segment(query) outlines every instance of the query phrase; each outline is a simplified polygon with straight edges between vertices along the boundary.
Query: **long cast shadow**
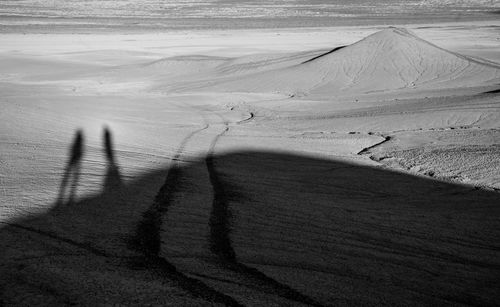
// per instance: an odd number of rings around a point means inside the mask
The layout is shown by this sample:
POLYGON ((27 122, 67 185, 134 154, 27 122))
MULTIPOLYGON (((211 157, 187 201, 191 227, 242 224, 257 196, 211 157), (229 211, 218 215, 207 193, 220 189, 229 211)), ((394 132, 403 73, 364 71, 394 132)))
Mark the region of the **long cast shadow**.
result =
MULTIPOLYGON (((111 130, 106 126, 103 131, 103 151, 108 164, 101 194, 75 202, 71 209, 58 200, 52 210, 42 215, 27 217, 1 223, 0 239, 13 245, 0 255, 0 259, 7 260, 0 265, 0 275, 5 276, 0 282, 0 304, 15 304, 27 298, 16 295, 17 287, 30 289, 23 295, 30 296, 35 292, 48 301, 41 301, 44 305, 55 300, 70 304, 99 304, 108 300, 106 290, 113 284, 97 285, 92 294, 77 293, 76 297, 68 289, 64 290, 68 281, 60 280, 53 282, 43 280, 31 281, 22 270, 26 267, 21 262, 29 263, 35 260, 58 261, 57 266, 61 266, 78 267, 93 266, 104 259, 109 265, 98 273, 120 272, 125 279, 137 272, 145 272, 156 277, 155 281, 162 286, 167 281, 173 284, 167 287, 177 287, 187 293, 179 294, 181 298, 186 295, 192 299, 182 298, 189 305, 200 305, 200 301, 232 306, 242 306, 230 297, 216 291, 201 282, 178 271, 175 266, 159 256, 159 237, 161 213, 157 215, 158 204, 169 198, 168 193, 172 188, 170 184, 178 169, 162 170, 145 175, 136 182, 126 186, 122 180, 114 150, 111 130), (167 181, 156 195, 158 184, 167 172, 167 181), (143 201, 155 193, 156 197, 152 207, 143 201), (18 236, 23 237, 29 245, 17 240, 18 236)), ((64 186, 73 173, 74 166, 81 158, 83 133, 78 131, 70 153, 69 170, 63 178, 64 186)), ((165 304, 170 304, 167 296, 161 292, 150 296, 143 303, 158 304, 163 300, 165 304)), ((144 281, 144 273, 138 274, 137 279, 150 285, 149 277, 144 281)), ((134 288, 126 305, 135 300, 136 292, 134 288)))
POLYGON ((65 202, 69 203, 73 202, 76 195, 77 188, 81 170, 81 161, 84 152, 83 147, 84 140, 82 131, 78 130, 75 135, 73 143, 70 149, 69 159, 63 176, 59 190, 58 198, 57 202, 61 204, 65 202), (68 194, 67 201, 66 200, 66 194, 68 194))
POLYGON ((107 162, 107 170, 106 179, 104 183, 104 190, 115 190, 119 188, 122 184, 122 178, 120 172, 119 166, 116 161, 113 144, 112 134, 109 128, 105 126, 103 134, 103 139, 104 151, 107 162))
MULTIPOLYGON (((236 261, 245 267, 243 274, 254 274, 256 282, 273 283, 268 278, 279 283, 284 297, 296 294, 285 294, 286 288, 293 289, 324 305, 343 301, 352 305, 403 304, 446 304, 495 305, 500 274, 500 194, 493 192, 388 170, 338 161, 291 154, 253 151, 244 151, 212 156, 209 161, 202 159, 182 167, 152 171, 112 190, 106 188, 98 195, 77 200, 72 206, 57 205, 49 212, 10 221, 1 228, 0 276, 1 300, 5 305, 38 299, 50 303, 66 292, 64 302, 88 304, 106 301, 154 303, 178 302, 182 296, 184 304, 216 303, 238 305, 232 298, 190 276, 201 276, 207 272, 182 272, 160 256, 161 243, 160 237, 161 215, 174 190, 187 188, 177 178, 176 172, 190 172, 190 168, 203 169, 208 161, 216 171, 216 185, 221 185, 223 203, 214 203, 212 239, 214 251, 232 266, 236 261), (126 287, 132 279, 135 286, 126 287), (121 197, 115 198, 117 190, 121 197)), ((314 304, 296 296, 295 301, 314 304)))

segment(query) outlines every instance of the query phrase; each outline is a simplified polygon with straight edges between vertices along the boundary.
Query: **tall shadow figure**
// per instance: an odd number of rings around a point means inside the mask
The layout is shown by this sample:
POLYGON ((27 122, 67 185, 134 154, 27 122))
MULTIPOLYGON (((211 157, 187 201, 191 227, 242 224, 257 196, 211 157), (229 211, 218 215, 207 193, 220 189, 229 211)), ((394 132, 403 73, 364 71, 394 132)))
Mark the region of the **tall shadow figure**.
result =
POLYGON ((75 198, 79 179, 81 171, 81 161, 83 154, 83 144, 84 140, 82 131, 78 130, 75 135, 73 143, 70 149, 70 158, 65 169, 65 172, 60 186, 58 198, 57 203, 62 205, 66 199, 66 194, 68 194, 67 203, 73 203, 75 198))
POLYGON ((111 132, 108 127, 105 126, 103 136, 104 148, 104 152, 108 163, 106 177, 104 184, 104 190, 111 192, 119 188, 122 184, 121 176, 118 165, 117 165, 114 153, 112 136, 111 132))

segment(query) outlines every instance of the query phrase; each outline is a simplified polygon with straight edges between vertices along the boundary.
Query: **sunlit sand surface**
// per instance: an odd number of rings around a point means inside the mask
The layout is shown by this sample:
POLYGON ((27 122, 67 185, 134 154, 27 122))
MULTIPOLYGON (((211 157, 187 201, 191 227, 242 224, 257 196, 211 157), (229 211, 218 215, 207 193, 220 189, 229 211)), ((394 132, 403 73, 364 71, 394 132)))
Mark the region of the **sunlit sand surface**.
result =
MULTIPOLYGON (((330 24, 258 29, 224 29, 228 25, 201 30, 188 24, 183 31, 154 31, 151 19, 136 29, 123 21, 124 14, 106 9, 107 1, 101 13, 120 20, 106 29, 76 25, 75 19, 60 21, 75 28, 56 26, 57 19, 39 27, 33 21, 62 13, 49 7, 32 16, 1 18, 7 26, 0 36, 0 238, 0 305, 58 305, 83 304, 282 306, 393 305, 495 305, 499 283, 500 187, 500 63, 499 23, 493 20, 413 24, 389 28, 382 23, 336 27, 330 24)), ((261 11, 264 19, 278 11, 290 18, 290 9, 273 3, 261 11)), ((145 6, 129 19, 138 20, 152 8, 145 6)), ((27 15, 26 2, 9 2, 27 15)), ((192 2, 184 14, 200 12, 192 2)), ((303 15, 312 14, 316 8, 302 7, 303 15)))

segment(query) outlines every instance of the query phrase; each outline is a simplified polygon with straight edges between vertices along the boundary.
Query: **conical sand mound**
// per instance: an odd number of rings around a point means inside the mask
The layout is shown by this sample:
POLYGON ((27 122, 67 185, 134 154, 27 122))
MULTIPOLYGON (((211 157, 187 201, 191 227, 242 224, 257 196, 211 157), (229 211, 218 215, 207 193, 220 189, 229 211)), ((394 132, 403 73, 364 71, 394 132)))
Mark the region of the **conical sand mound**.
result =
POLYGON ((437 89, 481 86, 500 82, 500 66, 459 55, 445 50, 419 38, 406 29, 394 28, 389 28, 366 37, 359 42, 293 66, 251 75, 219 84, 217 88, 224 91, 277 92, 292 94, 300 93, 305 94, 335 95, 341 92, 353 92, 360 93, 394 91, 400 89, 437 89))

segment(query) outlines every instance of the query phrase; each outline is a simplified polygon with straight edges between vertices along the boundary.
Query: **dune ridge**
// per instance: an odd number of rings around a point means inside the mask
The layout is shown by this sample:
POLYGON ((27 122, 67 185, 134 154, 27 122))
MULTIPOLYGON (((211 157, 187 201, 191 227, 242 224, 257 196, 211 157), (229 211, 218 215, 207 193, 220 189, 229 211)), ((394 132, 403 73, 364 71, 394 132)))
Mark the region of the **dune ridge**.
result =
POLYGON ((209 88, 217 91, 260 92, 282 93, 292 95, 302 95, 315 94, 333 96, 340 92, 349 93, 355 92, 360 93, 383 92, 411 89, 445 89, 463 87, 483 86, 498 83, 500 79, 500 66, 492 62, 457 54, 439 47, 418 37, 407 29, 391 27, 375 33, 353 44, 318 57, 312 58, 301 63, 269 71, 254 73, 235 79, 229 78, 209 88))

